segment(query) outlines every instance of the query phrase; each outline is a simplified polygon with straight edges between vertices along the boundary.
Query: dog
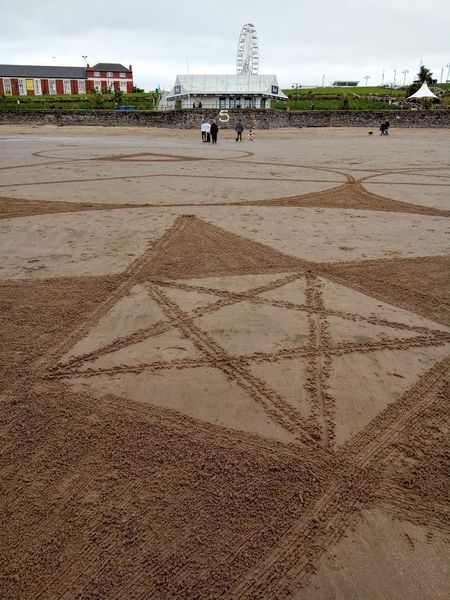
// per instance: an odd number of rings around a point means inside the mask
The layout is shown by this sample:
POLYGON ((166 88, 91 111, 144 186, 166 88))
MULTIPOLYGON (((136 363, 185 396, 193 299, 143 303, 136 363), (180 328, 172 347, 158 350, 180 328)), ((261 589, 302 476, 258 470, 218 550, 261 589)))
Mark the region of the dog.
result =
POLYGON ((373 131, 369 131, 368 134, 368 135, 372 136, 370 135, 373 135, 373 131))

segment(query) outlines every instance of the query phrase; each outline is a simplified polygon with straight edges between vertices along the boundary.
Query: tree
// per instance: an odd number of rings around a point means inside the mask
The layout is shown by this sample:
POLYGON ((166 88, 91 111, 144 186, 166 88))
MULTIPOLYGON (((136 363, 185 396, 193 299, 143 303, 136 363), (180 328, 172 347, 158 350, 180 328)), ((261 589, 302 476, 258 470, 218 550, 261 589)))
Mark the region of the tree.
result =
POLYGON ((425 82, 428 84, 432 84, 432 72, 427 68, 421 64, 419 72, 416 76, 416 79, 413 84, 406 89, 406 97, 408 97, 415 93, 421 86, 425 82))
POLYGON ((144 90, 144 89, 134 86, 133 85, 132 92, 133 93, 145 93, 144 90))
POLYGON ((425 81, 427 84, 432 84, 432 75, 433 75, 431 71, 423 65, 421 65, 419 72, 417 75, 417 77, 420 82, 422 85, 425 81))
POLYGON ((117 89, 115 89, 114 94, 114 98, 115 104, 116 106, 122 103, 122 91, 117 89))

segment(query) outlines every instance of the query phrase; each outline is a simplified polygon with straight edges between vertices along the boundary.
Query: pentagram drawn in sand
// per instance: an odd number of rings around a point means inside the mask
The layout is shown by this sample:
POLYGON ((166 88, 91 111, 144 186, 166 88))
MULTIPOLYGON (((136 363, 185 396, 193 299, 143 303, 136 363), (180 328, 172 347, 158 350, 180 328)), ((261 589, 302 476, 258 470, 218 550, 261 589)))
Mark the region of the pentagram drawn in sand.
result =
POLYGON ((302 261, 279 253, 269 247, 236 236, 192 217, 182 217, 166 237, 164 246, 149 254, 130 275, 130 282, 123 294, 71 348, 51 371, 51 378, 71 379, 71 384, 103 395, 109 393, 170 408, 208 422, 286 441, 320 445, 327 448, 342 444, 365 427, 382 410, 412 385, 423 372, 444 356, 450 337, 448 329, 412 313, 389 305, 320 276, 302 261))

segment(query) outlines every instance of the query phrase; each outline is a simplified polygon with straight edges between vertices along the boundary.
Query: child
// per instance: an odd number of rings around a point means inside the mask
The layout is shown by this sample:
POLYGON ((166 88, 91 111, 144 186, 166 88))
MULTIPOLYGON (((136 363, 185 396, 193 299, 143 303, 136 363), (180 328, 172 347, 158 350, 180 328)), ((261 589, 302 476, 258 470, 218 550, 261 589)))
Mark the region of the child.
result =
POLYGON ((250 129, 248 135, 248 139, 249 141, 253 141, 254 139, 254 133, 253 129, 250 129))

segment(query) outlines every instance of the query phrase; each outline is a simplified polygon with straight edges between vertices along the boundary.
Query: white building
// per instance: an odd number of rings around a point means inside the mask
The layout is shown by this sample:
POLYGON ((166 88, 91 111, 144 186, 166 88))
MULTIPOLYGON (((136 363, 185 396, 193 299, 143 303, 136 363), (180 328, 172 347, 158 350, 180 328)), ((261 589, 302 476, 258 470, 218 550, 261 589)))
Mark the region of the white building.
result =
POLYGON ((173 91, 166 96, 167 109, 179 108, 230 109, 239 108, 256 108, 261 109, 270 108, 272 100, 287 100, 287 96, 280 90, 276 75, 238 74, 240 75, 177 75, 173 91))

